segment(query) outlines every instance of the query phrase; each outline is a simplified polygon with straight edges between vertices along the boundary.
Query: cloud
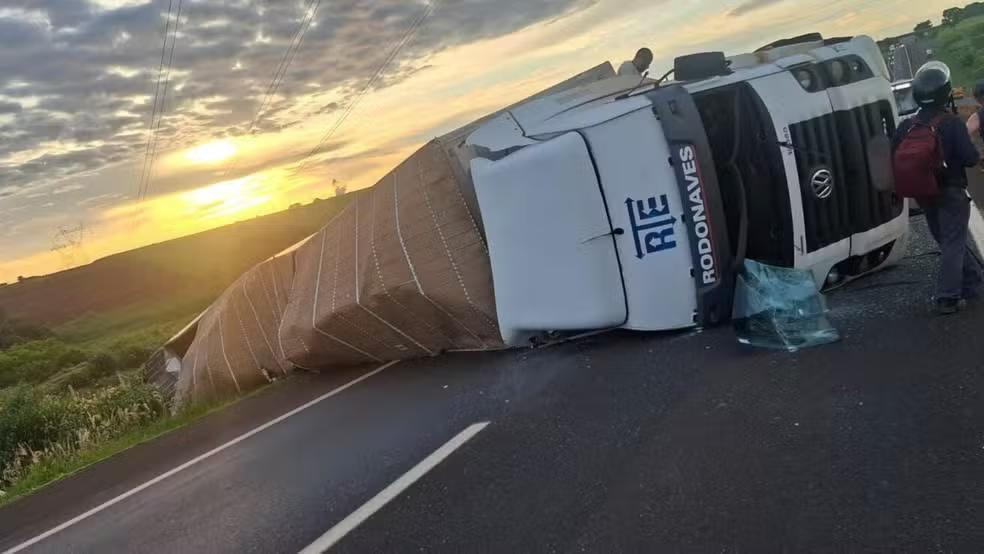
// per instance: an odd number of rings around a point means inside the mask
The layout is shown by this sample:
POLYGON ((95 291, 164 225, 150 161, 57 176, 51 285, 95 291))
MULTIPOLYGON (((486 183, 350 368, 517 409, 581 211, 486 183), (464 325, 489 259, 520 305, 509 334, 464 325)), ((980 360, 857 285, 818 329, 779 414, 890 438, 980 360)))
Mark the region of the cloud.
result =
POLYGON ((118 193, 106 193, 87 198, 79 202, 79 206, 88 207, 92 206, 97 207, 105 206, 124 197, 125 195, 118 193))
POLYGON ((0 101, 0 115, 5 114, 15 114, 21 112, 23 108, 20 103, 12 102, 0 101))
POLYGON ((739 17, 768 6, 781 2, 783 0, 747 0, 728 12, 728 15, 734 17, 739 17))
MULTIPOLYGON (((303 14, 304 0, 197 0, 184 2, 150 197, 145 203, 111 196, 123 192, 135 197, 156 81, 167 2, 140 0, 2 0, 0 22, 0 102, 19 105, 0 114, 0 210, 20 210, 9 220, 34 220, 40 202, 55 201, 65 221, 98 221, 99 214, 121 206, 161 206, 159 217, 140 232, 130 232, 140 215, 104 228, 93 224, 93 235, 107 240, 92 247, 102 255, 217 225, 221 218, 204 223, 176 216, 172 209, 187 190, 259 174, 277 199, 257 213, 329 193, 331 178, 337 177, 356 189, 373 183, 422 142, 609 58, 617 63, 645 44, 657 51, 657 66, 670 65, 675 54, 704 50, 747 51, 763 41, 818 30, 827 34, 878 33, 899 17, 921 20, 948 7, 937 0, 900 11, 901 0, 859 3, 841 0, 695 2, 671 3, 659 0, 447 0, 385 69, 373 90, 325 150, 312 157, 304 173, 289 173, 388 58, 393 47, 423 10, 426 0, 336 0, 325 2, 280 86, 249 138, 245 135, 303 14), (222 138, 241 149, 233 164, 190 166, 183 149, 222 138), (85 187, 32 202, 70 184, 85 187), (857 11, 853 20, 841 16, 857 11)), ((0 241, 7 262, 47 247, 45 234, 23 232, 17 239, 0 241)))
MULTIPOLYGON (((0 187, 39 188, 50 182, 126 160, 138 161, 143 152, 160 61, 163 26, 175 27, 174 16, 167 22, 159 2, 96 3, 85 0, 5 0, 0 17, 0 113, 6 119, 0 128, 0 187)), ((266 96, 269 83, 304 16, 304 2, 200 0, 184 3, 160 130, 160 148, 183 148, 217 136, 242 136, 266 96)), ((348 103, 389 58, 392 50, 427 6, 421 1, 391 0, 336 0, 321 7, 276 94, 267 105, 257 132, 274 132, 307 123, 312 117, 336 111, 348 103)), ((494 2, 447 0, 386 67, 374 90, 394 86, 426 68, 428 56, 455 46, 505 34, 591 6, 597 0, 501 0, 494 2)))
POLYGON ((4 0, 4 8, 19 8, 27 12, 35 12, 43 15, 51 26, 56 29, 68 27, 91 16, 93 7, 88 0, 4 0))
POLYGON ((58 195, 76 191, 86 188, 82 185, 76 184, 71 184, 63 186, 57 188, 52 191, 51 194, 58 195))

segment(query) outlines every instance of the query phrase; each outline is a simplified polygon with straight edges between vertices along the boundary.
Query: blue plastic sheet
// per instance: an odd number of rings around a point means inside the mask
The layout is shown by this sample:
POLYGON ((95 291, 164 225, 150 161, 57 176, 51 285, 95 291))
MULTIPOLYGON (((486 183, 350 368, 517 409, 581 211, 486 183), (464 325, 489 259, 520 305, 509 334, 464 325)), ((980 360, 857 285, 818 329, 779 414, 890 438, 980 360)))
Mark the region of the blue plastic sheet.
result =
POLYGON ((773 266, 746 260, 742 271, 737 278, 733 314, 733 326, 739 342, 751 346, 792 351, 839 341, 840 336, 827 317, 828 309, 823 295, 818 291, 811 272, 807 271, 773 266))

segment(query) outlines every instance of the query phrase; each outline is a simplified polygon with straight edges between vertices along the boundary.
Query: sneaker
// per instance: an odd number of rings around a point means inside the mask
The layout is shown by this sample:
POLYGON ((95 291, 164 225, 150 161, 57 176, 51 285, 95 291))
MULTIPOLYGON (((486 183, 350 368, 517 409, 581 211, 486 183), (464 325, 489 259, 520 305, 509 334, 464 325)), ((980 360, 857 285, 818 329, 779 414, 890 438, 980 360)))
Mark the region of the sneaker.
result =
POLYGON ((952 315, 958 313, 961 308, 961 300, 959 299, 947 298, 937 299, 936 306, 936 310, 939 315, 952 315))

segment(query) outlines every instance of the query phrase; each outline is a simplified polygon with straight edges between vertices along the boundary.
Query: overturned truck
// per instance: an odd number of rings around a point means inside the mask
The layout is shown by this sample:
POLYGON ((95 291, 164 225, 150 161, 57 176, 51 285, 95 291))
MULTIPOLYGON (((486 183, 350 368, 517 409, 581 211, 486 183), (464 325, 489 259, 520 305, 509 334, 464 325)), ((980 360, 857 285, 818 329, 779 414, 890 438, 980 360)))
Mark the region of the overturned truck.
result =
POLYGON ((776 42, 751 53, 728 58, 717 52, 678 57, 673 81, 665 83, 605 64, 541 94, 427 144, 371 188, 361 192, 317 234, 248 271, 161 352, 158 376, 173 379, 177 404, 220 397, 249 390, 298 368, 315 370, 428 356, 454 350, 486 350, 534 344, 559 336, 604 329, 669 330, 717 324, 730 318, 735 273, 745 259, 811 270, 819 287, 837 284, 900 259, 906 246, 907 218, 904 201, 892 193, 889 140, 898 118, 887 69, 876 44, 868 37, 829 39, 814 34, 776 42))

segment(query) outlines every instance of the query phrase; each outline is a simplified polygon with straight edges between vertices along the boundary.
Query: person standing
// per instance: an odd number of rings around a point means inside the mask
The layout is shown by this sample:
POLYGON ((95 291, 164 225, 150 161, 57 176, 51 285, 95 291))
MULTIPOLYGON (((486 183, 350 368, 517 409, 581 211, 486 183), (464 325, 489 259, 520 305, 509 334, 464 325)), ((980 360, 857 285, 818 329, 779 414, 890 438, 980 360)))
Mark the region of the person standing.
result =
POLYGON ((968 244, 971 201, 967 188, 967 168, 974 167, 980 160, 980 155, 970 138, 967 126, 948 108, 952 101, 952 85, 949 67, 934 60, 918 70, 913 82, 913 95, 920 108, 915 116, 901 123, 893 138, 893 161, 896 177, 896 188, 901 195, 917 199, 924 211, 929 228, 941 251, 940 271, 936 297, 937 312, 944 315, 958 312, 965 300, 976 298, 982 279, 980 263, 968 244))
POLYGON ((618 76, 635 76, 642 77, 648 70, 653 60, 653 54, 651 50, 647 48, 643 48, 638 50, 636 54, 632 60, 622 63, 617 72, 618 76))
POLYGON ((984 142, 984 126, 981 125, 982 117, 984 110, 984 79, 976 83, 973 94, 978 106, 978 110, 970 116, 967 122, 967 129, 971 136, 978 135, 984 142))
MULTIPOLYGON (((984 143, 984 125, 980 125, 984 119, 984 79, 977 82, 974 88, 973 95, 979 109, 970 116, 966 124, 968 132, 972 137, 979 137, 982 143, 984 143)), ((984 165, 982 165, 979 170, 984 173, 984 165)))

